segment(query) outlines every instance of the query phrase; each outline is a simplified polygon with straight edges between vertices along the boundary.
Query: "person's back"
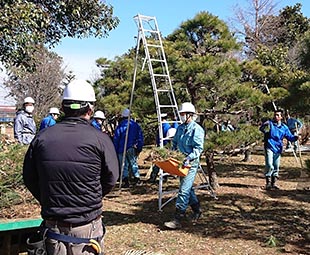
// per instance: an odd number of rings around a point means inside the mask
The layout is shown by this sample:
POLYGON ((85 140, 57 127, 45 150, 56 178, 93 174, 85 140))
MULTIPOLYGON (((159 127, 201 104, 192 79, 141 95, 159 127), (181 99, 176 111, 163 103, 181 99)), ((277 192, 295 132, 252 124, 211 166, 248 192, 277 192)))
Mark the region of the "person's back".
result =
MULTIPOLYGON (((127 141, 127 145, 126 149, 133 147, 139 148, 137 149, 141 152, 143 145, 143 137, 142 130, 139 124, 134 121, 134 120, 130 119, 129 124, 129 128, 127 141)), ((114 143, 117 153, 123 153, 128 123, 128 119, 127 118, 123 118, 117 127, 114 134, 114 143)))
POLYGON ((130 118, 130 110, 125 108, 122 112, 121 120, 114 133, 113 141, 118 157, 120 168, 121 169, 123 165, 122 181, 123 183, 122 187, 129 188, 129 170, 130 168, 134 177, 134 185, 141 185, 139 169, 137 161, 137 157, 142 150, 144 143, 143 133, 141 128, 139 124, 130 118), (128 136, 126 136, 128 127, 129 125, 128 136), (122 163, 124 158, 124 164, 122 163), (125 147, 125 142, 127 146, 125 147))
MULTIPOLYGON (((96 218, 101 214, 102 200, 102 196, 109 192, 114 184, 114 180, 102 180, 98 178, 101 174, 101 162, 103 158, 109 159, 109 164, 113 163, 113 157, 115 162, 104 171, 111 171, 110 169, 118 169, 117 161, 115 161, 115 152, 111 140, 106 134, 99 132, 88 124, 87 120, 74 117, 70 117, 38 134, 31 149, 31 154, 36 155, 37 168, 42 169, 44 173, 40 177, 40 193, 38 199, 42 207, 42 216, 44 219, 53 218, 60 218, 64 221, 72 223, 84 222, 88 222, 96 218)), ((29 167, 26 160, 25 168, 29 167)))
POLYGON ((92 86, 84 81, 77 80, 72 82, 65 88, 62 106, 66 117, 56 125, 42 130, 31 143, 24 159, 23 174, 24 183, 41 205, 41 215, 44 220, 44 224, 47 229, 47 254, 85 254, 85 247, 89 247, 90 239, 97 241, 94 245, 99 252, 103 247, 103 238, 104 232, 101 219, 102 209, 102 198, 111 191, 117 180, 119 171, 117 158, 113 144, 107 135, 95 129, 88 123, 93 111, 92 105, 95 100, 95 95, 92 86))

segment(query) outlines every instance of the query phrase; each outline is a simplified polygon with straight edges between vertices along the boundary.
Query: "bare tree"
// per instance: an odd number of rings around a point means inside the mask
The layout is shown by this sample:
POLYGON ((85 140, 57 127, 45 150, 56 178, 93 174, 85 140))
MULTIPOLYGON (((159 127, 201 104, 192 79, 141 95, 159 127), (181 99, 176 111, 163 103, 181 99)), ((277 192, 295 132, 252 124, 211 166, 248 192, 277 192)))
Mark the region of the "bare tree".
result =
POLYGON ((21 67, 10 67, 8 73, 8 77, 3 84, 10 90, 10 95, 16 100, 18 108, 22 105, 23 99, 27 96, 33 97, 36 103, 36 118, 42 118, 48 111, 50 107, 60 107, 60 95, 62 82, 65 77, 65 73, 62 67, 63 62, 62 58, 53 52, 50 52, 42 46, 35 54, 33 58, 34 59, 32 63, 30 63, 32 67, 32 71, 30 72, 21 67))
POLYGON ((259 45, 264 45, 270 47, 274 45, 275 32, 280 34, 279 27, 280 29, 279 22, 280 22, 279 17, 275 15, 277 8, 278 3, 275 3, 274 0, 247 0, 248 5, 244 7, 240 7, 238 4, 233 7, 233 11, 235 16, 231 21, 233 29, 234 29, 236 34, 245 41, 246 52, 249 57, 254 53, 255 53, 259 45))

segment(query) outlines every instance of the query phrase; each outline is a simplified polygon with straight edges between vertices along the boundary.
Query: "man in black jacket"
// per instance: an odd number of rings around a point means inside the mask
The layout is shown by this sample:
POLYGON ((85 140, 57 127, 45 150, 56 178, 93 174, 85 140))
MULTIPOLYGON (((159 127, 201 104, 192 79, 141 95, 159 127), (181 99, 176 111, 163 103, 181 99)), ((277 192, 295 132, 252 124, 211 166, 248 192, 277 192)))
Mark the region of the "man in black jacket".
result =
POLYGON ((25 185, 39 202, 41 206, 41 215, 48 230, 46 246, 48 254, 99 254, 103 248, 103 240, 104 230, 101 219, 102 209, 102 198, 112 190, 118 178, 119 172, 118 159, 112 142, 108 135, 95 129, 90 125, 89 121, 93 113, 95 98, 93 87, 85 81, 75 80, 66 86, 63 97, 62 109, 66 117, 56 125, 40 131, 31 143, 24 159, 23 176, 25 185))

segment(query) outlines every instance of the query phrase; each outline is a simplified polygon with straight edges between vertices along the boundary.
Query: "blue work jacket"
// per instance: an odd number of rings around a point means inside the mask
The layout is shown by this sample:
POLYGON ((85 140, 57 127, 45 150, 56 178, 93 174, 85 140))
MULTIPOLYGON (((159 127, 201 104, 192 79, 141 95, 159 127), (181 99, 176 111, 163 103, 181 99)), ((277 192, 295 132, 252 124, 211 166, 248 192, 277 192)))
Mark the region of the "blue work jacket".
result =
POLYGON ((266 149, 269 149, 275 153, 281 153, 283 148, 283 139, 285 138, 290 141, 293 142, 297 140, 299 136, 293 136, 288 127, 283 123, 277 124, 279 123, 269 120, 265 122, 260 126, 259 130, 264 133, 264 145, 266 149))
POLYGON ((205 133, 202 127, 194 121, 189 122, 191 123, 186 124, 184 123, 178 126, 176 133, 173 139, 173 149, 177 149, 181 152, 191 161, 199 158, 203 150, 204 144, 204 139, 205 133))
POLYGON ((288 118, 287 121, 287 125, 291 132, 293 132, 297 131, 302 128, 303 125, 301 121, 297 119, 293 118, 288 118), (297 125, 297 129, 296 131, 296 127, 297 125))
POLYGON ((102 125, 95 120, 97 119, 93 119, 91 122, 91 125, 97 129, 101 131, 102 131, 102 125))
MULTIPOLYGON (((126 151, 130 148, 136 148, 138 152, 141 152, 144 144, 144 139, 142 130, 139 124, 134 121, 134 120, 130 119, 129 128, 129 130, 127 142, 126 151)), ((114 133, 113 141, 117 154, 123 153, 124 151, 124 147, 128 122, 127 118, 122 120, 121 120, 114 133)))
POLYGON ((49 115, 44 118, 43 119, 40 124, 40 126, 39 130, 41 130, 48 127, 52 126, 56 124, 56 122, 53 118, 52 115, 49 114, 49 115))
MULTIPOLYGON (((163 138, 166 138, 168 130, 171 128, 170 124, 166 122, 163 122, 162 124, 163 138)), ((156 140, 156 142, 157 146, 161 146, 160 145, 159 130, 157 133, 156 140)), ((170 141, 168 140, 164 140, 163 143, 163 145, 165 145, 170 141)))

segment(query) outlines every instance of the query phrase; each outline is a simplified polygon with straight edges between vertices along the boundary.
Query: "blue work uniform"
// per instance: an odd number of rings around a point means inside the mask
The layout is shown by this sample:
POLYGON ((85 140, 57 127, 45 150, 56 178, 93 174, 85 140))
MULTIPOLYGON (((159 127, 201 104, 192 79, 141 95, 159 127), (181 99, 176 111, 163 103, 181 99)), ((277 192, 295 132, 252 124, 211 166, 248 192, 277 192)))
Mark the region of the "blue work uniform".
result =
POLYGON ((176 209, 180 212, 184 214, 189 204, 192 208, 200 204, 193 188, 194 181, 198 170, 200 156, 203 150, 204 144, 204 139, 205 133, 203 128, 198 124, 194 121, 189 122, 191 123, 186 124, 184 123, 178 126, 176 133, 172 141, 173 145, 173 149, 176 149, 183 153, 186 158, 190 160, 191 167, 188 173, 185 177, 180 177, 180 185, 178 194, 176 202, 176 209))
POLYGON ((287 126, 283 123, 277 123, 273 121, 268 120, 260 126, 259 130, 264 133, 265 163, 265 177, 269 177, 273 176, 278 177, 279 173, 280 160, 283 147, 283 139, 285 138, 292 142, 296 141, 299 137, 292 135, 292 134, 287 126))
MULTIPOLYGON (((131 167, 134 177, 140 178, 140 176, 137 161, 137 156, 142 150, 144 143, 144 139, 142 130, 139 124, 134 121, 135 120, 130 119, 129 124, 129 130, 127 140, 126 152, 125 161, 123 172, 123 179, 128 178, 129 174, 128 170, 130 166, 131 167)), ((123 119, 117 127, 114 133, 113 142, 119 159, 120 169, 121 169, 125 143, 126 133, 128 122, 128 118, 123 119)))
POLYGON ((303 125, 301 121, 297 119, 293 118, 288 118, 287 121, 287 125, 292 134, 294 135, 294 131, 295 132, 302 128, 303 125), (297 129, 296 131, 296 127, 297 125, 297 129))
POLYGON ((98 121, 97 123, 96 119, 94 119, 91 121, 91 125, 97 129, 101 131, 102 131, 102 126, 98 121))
MULTIPOLYGON (((162 125, 163 137, 164 139, 167 135, 168 130, 171 128, 170 124, 166 122, 163 122, 162 125)), ((156 142, 157 146, 161 146, 160 145, 159 130, 157 133, 156 140, 156 142)), ((163 145, 165 145, 170 141, 168 140, 164 140, 163 143, 163 145)))
POLYGON ((40 126, 39 130, 41 130, 48 127, 52 126, 56 124, 56 122, 50 113, 49 115, 44 118, 43 119, 40 124, 40 126))

